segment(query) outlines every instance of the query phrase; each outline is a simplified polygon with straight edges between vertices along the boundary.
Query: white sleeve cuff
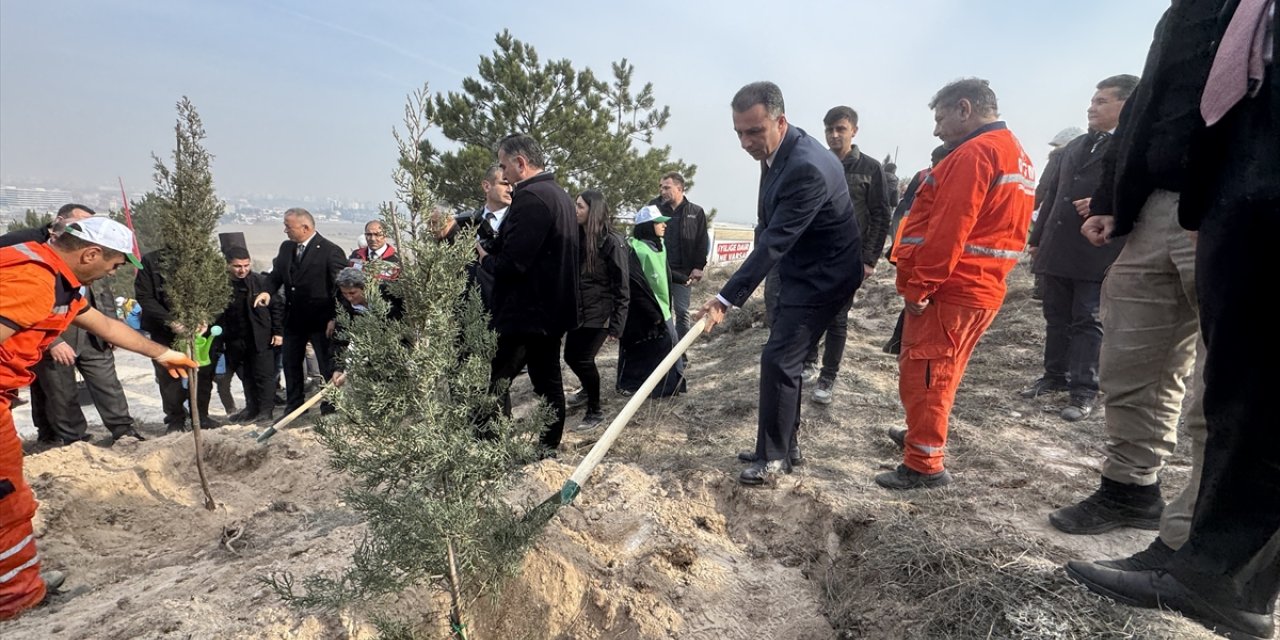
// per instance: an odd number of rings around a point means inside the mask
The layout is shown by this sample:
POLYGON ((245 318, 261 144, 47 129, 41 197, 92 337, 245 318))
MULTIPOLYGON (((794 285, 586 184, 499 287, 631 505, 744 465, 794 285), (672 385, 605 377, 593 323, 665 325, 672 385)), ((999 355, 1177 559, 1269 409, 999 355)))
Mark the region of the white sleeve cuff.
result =
POLYGON ((734 305, 731 303, 721 295, 717 293, 716 297, 718 301, 726 307, 726 310, 733 309, 734 305))

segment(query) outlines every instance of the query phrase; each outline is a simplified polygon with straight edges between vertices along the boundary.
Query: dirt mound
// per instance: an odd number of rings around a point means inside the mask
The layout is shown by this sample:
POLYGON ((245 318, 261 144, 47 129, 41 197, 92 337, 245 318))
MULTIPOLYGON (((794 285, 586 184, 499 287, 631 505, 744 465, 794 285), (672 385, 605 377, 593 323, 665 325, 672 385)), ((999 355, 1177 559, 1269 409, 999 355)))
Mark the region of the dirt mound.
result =
MULTIPOLYGON (((690 353, 690 394, 646 403, 573 505, 560 509, 501 595, 469 607, 471 635, 484 640, 634 638, 1210 638, 1209 632, 1178 617, 1113 605, 1068 582, 1060 567, 1066 559, 1125 556, 1147 545, 1152 532, 1124 530, 1100 536, 1065 536, 1047 526, 1046 513, 1087 495, 1098 483, 1102 417, 1066 424, 1055 417, 1061 397, 1024 402, 1014 392, 1038 373, 1040 322, 1026 275, 1015 271, 1009 301, 976 353, 956 403, 948 463, 958 483, 947 490, 899 494, 877 489, 870 478, 900 461, 883 428, 900 422, 896 360, 880 351, 899 313, 890 270, 881 270, 864 286, 850 318, 849 342, 833 405, 805 404, 800 436, 809 462, 771 487, 738 486, 735 452, 755 442, 759 349, 767 335, 758 301, 690 353)), ((255 445, 244 426, 206 432, 206 460, 219 510, 203 510, 189 435, 159 437, 106 449, 80 444, 27 457, 27 474, 42 501, 36 524, 45 567, 69 571, 67 586, 48 605, 0 626, 2 638, 371 638, 373 633, 364 611, 322 616, 288 609, 261 580, 284 571, 299 577, 344 568, 365 527, 340 498, 342 484, 309 429, 286 430, 265 447, 255 445)), ((589 437, 569 433, 560 458, 524 468, 512 504, 535 504, 557 490, 590 444, 589 437)), ((438 600, 418 589, 402 596, 393 607, 418 619, 429 637, 440 637, 438 600)), ((1170 496, 1185 483, 1189 461, 1181 448, 1163 475, 1170 496)), ((518 402, 530 403, 529 384, 522 379, 512 389, 518 402)), ((720 272, 694 294, 698 301, 726 277, 720 272)), ((602 378, 611 379, 614 353, 601 356, 602 378)), ((151 379, 139 376, 138 397, 151 392, 151 379)), ((606 413, 626 400, 606 393, 606 413)))
MULTIPOLYGON (((831 529, 831 512, 812 491, 798 486, 776 491, 751 491, 722 474, 700 471, 654 476, 630 465, 607 464, 597 469, 599 483, 589 487, 574 505, 561 510, 525 564, 521 577, 506 590, 497 608, 476 620, 484 638, 747 638, 828 638, 834 633, 823 615, 821 594, 803 569, 818 556, 811 543, 826 541, 820 532, 831 529), (513 616, 511 610, 537 614, 513 616)), ((544 484, 531 498, 540 499, 559 488, 572 469, 561 464, 545 464, 534 473, 544 484)))

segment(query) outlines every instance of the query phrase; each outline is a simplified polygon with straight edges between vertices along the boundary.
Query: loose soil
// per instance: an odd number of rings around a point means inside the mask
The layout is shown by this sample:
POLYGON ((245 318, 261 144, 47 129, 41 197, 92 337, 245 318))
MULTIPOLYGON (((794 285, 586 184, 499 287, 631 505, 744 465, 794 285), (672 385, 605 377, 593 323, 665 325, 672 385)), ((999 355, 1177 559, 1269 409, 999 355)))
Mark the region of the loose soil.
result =
MULTIPOLYGON (((834 404, 824 407, 805 400, 801 439, 809 463, 769 487, 739 486, 736 451, 754 446, 759 350, 767 335, 758 297, 689 353, 690 394, 645 404, 573 505, 558 512, 501 595, 470 607, 472 637, 486 639, 719 638, 1212 638, 1208 631, 1175 615, 1116 606, 1067 581, 1060 565, 1068 559, 1118 557, 1144 548, 1155 532, 1127 529, 1099 536, 1067 536, 1047 525, 1047 513, 1085 497, 1097 484, 1102 455, 1102 415, 1070 424, 1056 417, 1065 396, 1024 402, 1015 392, 1038 375, 1043 324, 1024 269, 1015 272, 1006 304, 974 356, 953 411, 948 463, 958 483, 937 491, 894 493, 875 487, 872 476, 897 464, 900 455, 883 432, 903 419, 896 392, 896 359, 880 351, 900 309, 888 267, 865 285, 850 316, 849 341, 834 404)), ((45 568, 68 571, 67 586, 46 605, 0 626, 2 638, 369 638, 375 635, 363 612, 318 615, 287 608, 261 579, 282 572, 306 575, 343 568, 365 529, 337 490, 344 483, 307 427, 285 430, 264 447, 254 444, 245 425, 205 432, 206 459, 219 509, 203 510, 189 435, 162 436, 145 361, 121 357, 122 373, 150 439, 105 449, 86 443, 28 455, 25 469, 41 503, 35 527, 45 568)), ((559 488, 594 438, 570 433, 559 458, 523 468, 512 503, 540 500, 559 488)), ((421 592, 402 596, 399 609, 415 613, 426 637, 447 637, 439 624, 440 602, 421 592)), ((1181 445, 1162 476, 1170 498, 1188 477, 1188 450, 1181 445)), ((693 295, 697 304, 728 275, 719 271, 693 295)), ((615 354, 607 349, 600 357, 605 379, 612 378, 615 354)), ((528 381, 517 381, 516 396, 531 404, 528 381)), ((607 411, 620 409, 626 399, 607 392, 607 411)))

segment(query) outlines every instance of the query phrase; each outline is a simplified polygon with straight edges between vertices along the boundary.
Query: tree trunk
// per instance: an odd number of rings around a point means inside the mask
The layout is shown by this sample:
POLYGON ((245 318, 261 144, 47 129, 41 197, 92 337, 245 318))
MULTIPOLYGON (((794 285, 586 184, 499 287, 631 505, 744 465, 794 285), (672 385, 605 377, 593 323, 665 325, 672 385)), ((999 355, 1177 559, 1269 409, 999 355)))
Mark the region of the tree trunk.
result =
MULTIPOLYGON (((203 464, 202 454, 201 421, 198 398, 199 367, 190 371, 188 381, 190 416, 191 416, 195 458, 199 478, 205 499, 205 509, 212 511, 216 509, 216 503, 211 493, 203 464)), ((196 354, 194 334, 189 340, 189 356, 194 359, 196 354)))
POLYGON ((458 576, 453 543, 451 539, 447 543, 448 563, 449 567, 448 582, 451 602, 449 618, 453 638, 457 640, 468 640, 470 636, 466 630, 466 626, 463 620, 461 587, 458 576))

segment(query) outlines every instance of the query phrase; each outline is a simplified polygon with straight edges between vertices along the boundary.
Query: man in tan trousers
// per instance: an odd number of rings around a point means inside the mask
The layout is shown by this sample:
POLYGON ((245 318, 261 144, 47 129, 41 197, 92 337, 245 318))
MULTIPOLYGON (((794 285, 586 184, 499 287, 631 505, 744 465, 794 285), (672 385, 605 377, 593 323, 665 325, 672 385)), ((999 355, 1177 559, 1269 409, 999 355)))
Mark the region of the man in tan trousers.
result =
POLYGON ((1055 511, 1048 516, 1054 527, 1071 534, 1098 534, 1124 525, 1160 531, 1160 535, 1147 549, 1129 558, 1110 562, 1125 570, 1159 568, 1186 539, 1199 485, 1206 425, 1199 390, 1204 356, 1203 346, 1197 347, 1199 328, 1195 278, 1194 238, 1178 224, 1178 200, 1184 176, 1186 140, 1176 140, 1182 128, 1169 126, 1150 107, 1150 84, 1144 81, 1126 105, 1113 143, 1108 149, 1098 193, 1077 205, 1087 218, 1080 232, 1098 246, 1117 236, 1128 236, 1125 245, 1103 282, 1101 310, 1104 334, 1100 363, 1100 386, 1104 395, 1107 447, 1100 488, 1082 502, 1055 511), (1182 415, 1193 447, 1193 474, 1184 492, 1166 508, 1161 494, 1159 472, 1176 445, 1179 419, 1182 415), (1195 364, 1196 388, 1183 415, 1184 380, 1195 364))

